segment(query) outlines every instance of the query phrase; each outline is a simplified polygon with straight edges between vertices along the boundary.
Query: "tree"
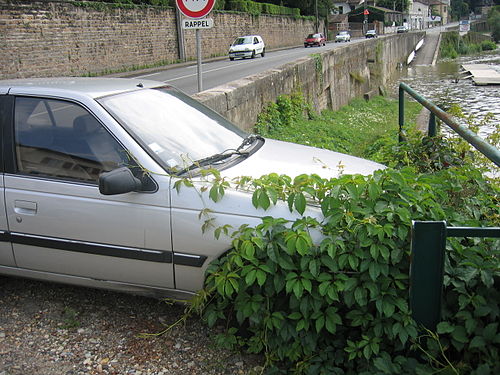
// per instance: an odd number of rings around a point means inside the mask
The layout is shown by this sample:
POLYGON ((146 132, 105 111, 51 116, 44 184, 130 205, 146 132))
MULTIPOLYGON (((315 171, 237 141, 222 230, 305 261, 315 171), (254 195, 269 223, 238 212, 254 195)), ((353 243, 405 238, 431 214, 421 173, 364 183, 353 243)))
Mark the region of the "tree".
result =
POLYGON ((409 0, 379 0, 376 2, 377 6, 402 12, 403 10, 403 12, 407 10, 409 6, 409 0))

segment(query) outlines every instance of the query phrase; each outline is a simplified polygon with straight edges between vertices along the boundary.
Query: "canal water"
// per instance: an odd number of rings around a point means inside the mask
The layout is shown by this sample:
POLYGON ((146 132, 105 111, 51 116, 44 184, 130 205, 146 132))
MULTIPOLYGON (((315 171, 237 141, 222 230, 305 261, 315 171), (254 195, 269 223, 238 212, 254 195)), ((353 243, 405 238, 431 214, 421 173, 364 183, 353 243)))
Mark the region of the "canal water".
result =
MULTIPOLYGON (((461 64, 487 64, 500 73, 500 48, 494 51, 484 52, 480 55, 459 57, 455 60, 446 60, 440 61, 434 66, 409 66, 406 73, 402 75, 399 81, 407 84, 420 94, 444 110, 452 104, 457 104, 466 115, 473 115, 475 119, 474 124, 479 124, 489 112, 492 117, 479 131, 479 135, 483 137, 495 129, 500 130, 500 85, 484 86, 475 86, 471 79, 462 79, 465 75, 461 73, 461 64)), ((465 122, 457 119, 461 124, 465 122)), ((397 87, 395 91, 397 96, 397 87)))

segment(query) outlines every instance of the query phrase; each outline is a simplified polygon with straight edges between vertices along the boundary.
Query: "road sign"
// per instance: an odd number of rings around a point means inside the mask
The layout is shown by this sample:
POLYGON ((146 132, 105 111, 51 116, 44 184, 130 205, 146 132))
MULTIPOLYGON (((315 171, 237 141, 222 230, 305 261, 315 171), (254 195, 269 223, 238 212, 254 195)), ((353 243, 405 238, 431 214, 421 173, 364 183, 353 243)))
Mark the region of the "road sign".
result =
POLYGON ((363 13, 365 15, 369 15, 369 13, 368 9, 365 9, 363 13))
POLYGON ((213 27, 214 23, 212 18, 204 18, 202 19, 183 19, 182 22, 182 28, 185 29, 208 29, 213 27))
POLYGON ((209 14, 213 8, 215 4, 215 0, 176 0, 177 6, 182 13, 186 16, 190 18, 202 18, 209 14))

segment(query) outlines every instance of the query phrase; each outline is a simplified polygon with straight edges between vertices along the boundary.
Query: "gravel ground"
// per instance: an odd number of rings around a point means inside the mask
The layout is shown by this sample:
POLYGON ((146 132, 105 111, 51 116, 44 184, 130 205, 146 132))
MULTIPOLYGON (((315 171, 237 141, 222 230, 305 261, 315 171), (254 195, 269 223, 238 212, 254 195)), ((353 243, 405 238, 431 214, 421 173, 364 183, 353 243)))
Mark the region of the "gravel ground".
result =
POLYGON ((186 324, 175 327, 168 333, 158 337, 140 338, 138 334, 160 332, 167 324, 175 322, 182 314, 184 307, 180 305, 168 305, 158 300, 118 293, 12 278, 0 278, 0 375, 79 375, 102 374, 139 375, 214 374, 258 374, 262 360, 258 357, 240 354, 216 348, 210 337, 216 331, 209 329, 195 318, 189 319, 186 324))

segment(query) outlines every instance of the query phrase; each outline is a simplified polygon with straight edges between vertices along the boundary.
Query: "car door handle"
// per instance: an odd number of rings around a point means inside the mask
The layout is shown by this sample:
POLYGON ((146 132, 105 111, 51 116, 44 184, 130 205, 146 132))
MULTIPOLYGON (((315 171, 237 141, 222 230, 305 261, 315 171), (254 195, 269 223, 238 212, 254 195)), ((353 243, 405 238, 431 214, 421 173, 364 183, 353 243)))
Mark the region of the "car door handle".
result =
POLYGON ((36 214, 37 212, 37 203, 35 202, 20 200, 15 200, 14 205, 14 211, 19 214, 32 215, 36 214))

